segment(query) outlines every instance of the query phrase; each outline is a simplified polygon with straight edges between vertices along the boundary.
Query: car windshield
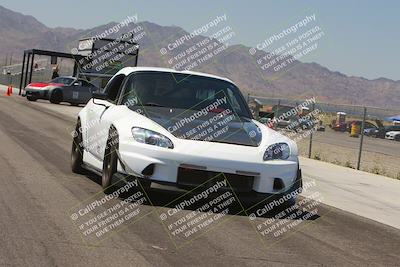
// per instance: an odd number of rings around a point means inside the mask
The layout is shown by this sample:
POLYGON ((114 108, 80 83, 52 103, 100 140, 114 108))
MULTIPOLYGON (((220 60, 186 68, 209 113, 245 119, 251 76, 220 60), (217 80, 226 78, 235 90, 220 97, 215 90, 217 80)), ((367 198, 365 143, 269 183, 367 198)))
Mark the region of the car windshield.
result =
POLYGON ((159 107, 163 107, 188 110, 200 110, 212 106, 211 111, 220 112, 224 110, 231 109, 235 112, 237 116, 251 118, 249 110, 238 88, 230 82, 218 79, 195 75, 170 73, 164 72, 138 72, 131 76, 128 81, 122 100, 123 104, 135 107, 140 106, 144 107, 148 106, 159 107))
POLYGON ((400 131, 400 126, 396 126, 390 125, 392 126, 385 126, 385 130, 388 131, 400 131))
POLYGON ((66 77, 58 77, 56 78, 52 80, 51 79, 51 83, 57 83, 67 85, 69 85, 73 83, 75 79, 74 78, 66 77))

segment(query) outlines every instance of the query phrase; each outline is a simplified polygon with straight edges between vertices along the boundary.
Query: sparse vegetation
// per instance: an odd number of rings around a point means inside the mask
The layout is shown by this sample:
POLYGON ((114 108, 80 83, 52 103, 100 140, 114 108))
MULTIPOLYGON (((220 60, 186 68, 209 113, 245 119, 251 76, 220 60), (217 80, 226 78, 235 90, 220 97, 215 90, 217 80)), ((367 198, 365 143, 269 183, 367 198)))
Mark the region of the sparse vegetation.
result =
POLYGON ((386 175, 387 172, 386 172, 385 168, 377 165, 373 165, 375 166, 369 171, 372 173, 380 175, 386 175))
POLYGON ((347 160, 344 165, 346 167, 350 168, 355 169, 355 168, 351 161, 347 160))
POLYGON ((322 160, 321 155, 322 154, 318 151, 314 153, 314 157, 312 157, 316 160, 322 160))

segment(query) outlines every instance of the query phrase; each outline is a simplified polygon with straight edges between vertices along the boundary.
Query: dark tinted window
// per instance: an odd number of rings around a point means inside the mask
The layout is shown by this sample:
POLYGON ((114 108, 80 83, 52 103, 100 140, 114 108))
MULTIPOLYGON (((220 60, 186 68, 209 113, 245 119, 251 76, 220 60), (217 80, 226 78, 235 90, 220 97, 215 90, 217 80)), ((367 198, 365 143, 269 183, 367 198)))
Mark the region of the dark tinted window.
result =
POLYGON ((369 122, 365 122, 364 128, 366 129, 371 128, 377 128, 375 125, 369 122))
POLYGON ((59 77, 54 79, 50 82, 53 83, 57 83, 61 84, 68 85, 72 84, 75 80, 74 78, 66 77, 59 77))
POLYGON ((105 92, 108 96, 108 99, 111 101, 115 102, 116 100, 122 84, 126 76, 122 74, 121 74, 114 77, 109 81, 104 89, 104 94, 105 92))
POLYGON ((386 127, 386 131, 400 131, 400 125, 396 125, 392 126, 388 126, 386 127))

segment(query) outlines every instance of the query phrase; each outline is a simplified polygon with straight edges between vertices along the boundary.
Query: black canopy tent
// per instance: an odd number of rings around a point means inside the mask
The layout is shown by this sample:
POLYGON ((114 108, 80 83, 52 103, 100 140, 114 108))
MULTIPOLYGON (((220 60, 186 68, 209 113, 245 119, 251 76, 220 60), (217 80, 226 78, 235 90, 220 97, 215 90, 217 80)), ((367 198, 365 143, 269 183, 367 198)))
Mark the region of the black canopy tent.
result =
POLYGON ((78 60, 82 58, 82 55, 76 55, 67 53, 51 51, 36 49, 31 49, 29 50, 25 50, 24 52, 22 65, 20 82, 19 91, 19 95, 23 94, 22 93, 22 89, 26 87, 26 85, 30 83, 32 79, 32 75, 34 66, 34 61, 35 55, 40 55, 54 57, 58 58, 62 58, 75 59, 74 63, 73 76, 76 76, 78 69, 78 60))
POLYGON ((22 95, 22 89, 26 87, 27 84, 31 83, 34 66, 34 61, 35 55, 49 56, 53 58, 66 58, 74 60, 73 77, 86 77, 111 78, 118 70, 118 68, 111 69, 105 68, 98 71, 93 67, 88 69, 86 66, 90 66, 92 62, 90 61, 97 62, 88 55, 99 54, 98 58, 99 58, 106 53, 114 52, 114 54, 120 55, 121 62, 121 67, 132 66, 137 66, 139 50, 139 46, 136 42, 128 41, 121 39, 107 39, 109 38, 97 39, 87 38, 79 41, 78 49, 78 53, 74 54, 59 52, 36 49, 25 50, 24 53, 21 72, 19 95, 22 95), (116 49, 116 47, 120 47, 122 44, 122 49, 116 49), (114 47, 113 49, 109 49, 109 47, 114 47))
MULTIPOLYGON (((96 78, 96 82, 91 81, 100 88, 103 88, 110 78, 114 76, 121 68, 131 66, 137 66, 138 62, 139 48, 139 44, 131 40, 126 40, 121 37, 117 39, 105 38, 98 39, 90 38, 80 39, 78 45, 78 53, 83 55, 83 59, 78 61, 78 76, 89 80, 90 79, 96 78)), ((130 34, 124 34, 126 39, 134 36, 130 34)))

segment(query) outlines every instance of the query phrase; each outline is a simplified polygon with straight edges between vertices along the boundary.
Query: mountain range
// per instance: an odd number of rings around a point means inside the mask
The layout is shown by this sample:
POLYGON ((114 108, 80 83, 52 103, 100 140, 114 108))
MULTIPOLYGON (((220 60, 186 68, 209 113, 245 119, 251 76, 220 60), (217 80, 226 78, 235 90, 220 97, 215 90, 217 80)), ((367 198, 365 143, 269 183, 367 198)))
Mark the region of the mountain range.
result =
MULTIPOLYGON (((280 98, 301 99, 316 96, 318 101, 339 104, 363 105, 395 109, 400 110, 400 81, 383 78, 371 80, 361 77, 348 76, 342 73, 331 70, 317 63, 306 63, 296 60, 293 67, 278 74, 270 72, 261 71, 254 58, 249 53, 250 48, 243 45, 231 45, 206 63, 193 70, 201 71, 229 78, 237 84, 244 94, 248 93, 253 95, 280 98)), ((50 28, 31 16, 18 13, 0 6, 0 65, 4 62, 6 55, 13 54, 13 62, 22 62, 23 50, 33 48, 63 52, 70 52, 72 48, 77 47, 77 41, 83 37, 92 36, 101 33, 118 24, 113 22, 90 29, 79 29, 58 27, 50 28)), ((175 26, 163 26, 146 21, 126 27, 135 27, 140 24, 146 33, 139 42, 141 51, 138 64, 144 66, 168 67, 166 60, 159 51, 160 47, 165 47, 171 37, 189 34, 182 28, 175 26)), ((203 36, 195 36, 177 49, 177 53, 182 51, 202 40, 203 36)), ((260 57, 269 53, 259 50, 256 55, 260 57)), ((114 39, 118 35, 110 35, 114 39)))

